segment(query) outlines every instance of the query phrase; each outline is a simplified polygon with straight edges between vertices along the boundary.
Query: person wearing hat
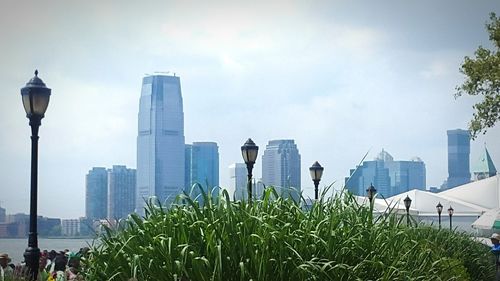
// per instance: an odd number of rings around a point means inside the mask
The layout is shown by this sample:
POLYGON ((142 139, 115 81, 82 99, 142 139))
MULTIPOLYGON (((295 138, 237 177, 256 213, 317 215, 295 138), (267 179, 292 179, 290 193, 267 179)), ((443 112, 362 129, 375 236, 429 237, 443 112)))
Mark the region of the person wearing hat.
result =
POLYGON ((8 255, 9 254, 4 253, 0 253, 0 280, 3 281, 4 281, 5 276, 10 276, 13 274, 13 270, 11 266, 9 266, 9 264, 11 260, 8 255))

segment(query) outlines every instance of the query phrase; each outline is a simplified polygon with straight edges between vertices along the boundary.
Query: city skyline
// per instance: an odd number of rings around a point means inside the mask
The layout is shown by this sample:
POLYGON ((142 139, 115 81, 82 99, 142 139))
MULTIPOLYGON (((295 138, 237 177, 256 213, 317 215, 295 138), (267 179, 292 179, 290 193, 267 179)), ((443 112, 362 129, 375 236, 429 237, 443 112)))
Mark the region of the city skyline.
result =
MULTIPOLYGON (((0 108, 0 179, 1 205, 10 213, 27 212, 29 204, 29 126, 22 106, 19 90, 33 75, 34 68, 52 91, 51 101, 40 129, 39 178, 39 214, 50 217, 76 218, 85 214, 85 174, 94 166, 110 167, 117 162, 136 169, 137 113, 141 79, 145 73, 170 70, 182 77, 185 118, 185 143, 201 140, 210 140, 219 143, 221 187, 229 186, 229 164, 242 162, 239 148, 249 136, 262 150, 270 139, 294 139, 302 155, 301 186, 306 195, 313 197, 313 185, 308 175, 308 167, 317 160, 326 168, 320 186, 333 183, 339 189, 350 168, 359 164, 367 152, 370 160, 384 147, 402 160, 418 156, 427 164, 427 186, 439 186, 447 177, 447 129, 465 129, 472 116, 475 97, 454 98, 455 88, 463 79, 458 69, 465 56, 472 56, 478 45, 490 46, 484 25, 490 12, 500 12, 498 0, 473 3, 466 1, 373 2, 347 3, 333 1, 253 3, 235 2, 196 3, 152 2, 154 10, 135 3, 122 3, 119 10, 113 4, 96 2, 74 3, 52 1, 48 3, 0 2, 0 33, 4 43, 0 49, 0 81, 4 88, 0 108), (54 201, 53 197, 62 198, 58 204, 42 204, 54 201), (22 13, 27 20, 17 20, 22 13)), ((485 141, 494 163, 500 163, 500 125, 471 142, 471 164, 480 156, 485 141)), ((256 178, 261 177, 261 153, 254 169, 256 178)))

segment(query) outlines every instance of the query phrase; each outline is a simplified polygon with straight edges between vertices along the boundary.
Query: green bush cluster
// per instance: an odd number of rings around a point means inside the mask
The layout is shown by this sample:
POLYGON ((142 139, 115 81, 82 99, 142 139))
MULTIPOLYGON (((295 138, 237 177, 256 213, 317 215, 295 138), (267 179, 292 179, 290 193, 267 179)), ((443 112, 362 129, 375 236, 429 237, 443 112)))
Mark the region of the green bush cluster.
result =
POLYGON ((205 205, 201 206, 185 195, 179 197, 177 203, 168 209, 149 203, 144 219, 133 214, 116 229, 105 228, 85 265, 86 280, 220 280, 494 280, 495 269, 491 255, 487 247, 474 241, 466 234, 437 229, 422 225, 405 226, 407 222, 390 210, 375 218, 370 207, 358 204, 354 197, 346 193, 329 198, 324 198, 305 209, 293 201, 279 198, 273 188, 268 188, 261 199, 249 203, 242 201, 232 202, 225 190, 219 200, 203 193, 205 205))

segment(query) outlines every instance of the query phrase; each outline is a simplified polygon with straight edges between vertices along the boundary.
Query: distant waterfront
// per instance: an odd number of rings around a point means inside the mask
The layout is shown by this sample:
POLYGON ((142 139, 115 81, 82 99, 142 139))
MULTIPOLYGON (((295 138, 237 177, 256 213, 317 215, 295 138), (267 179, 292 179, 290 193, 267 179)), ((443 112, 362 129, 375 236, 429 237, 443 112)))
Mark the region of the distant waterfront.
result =
MULTIPOLYGON (((81 239, 74 239, 70 238, 66 239, 62 238, 39 238, 38 240, 39 248, 42 250, 46 249, 50 251, 51 250, 61 251, 65 249, 69 249, 71 251, 77 251, 81 248, 93 243, 93 238, 81 239)), ((27 246, 28 240, 27 238, 17 238, 13 239, 10 238, 6 239, 0 239, 0 253, 8 253, 11 258, 13 263, 18 263, 24 260, 23 254, 27 246)))

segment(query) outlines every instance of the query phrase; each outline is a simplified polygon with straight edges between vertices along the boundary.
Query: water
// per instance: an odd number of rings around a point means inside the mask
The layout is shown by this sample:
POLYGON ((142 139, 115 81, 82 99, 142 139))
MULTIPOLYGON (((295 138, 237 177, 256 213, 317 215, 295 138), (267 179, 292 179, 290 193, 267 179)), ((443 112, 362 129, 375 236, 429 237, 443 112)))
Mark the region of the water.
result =
MULTIPOLYGON (((51 250, 61 251, 67 249, 76 253, 80 248, 85 247, 92 243, 93 240, 91 238, 87 239, 62 239, 56 238, 52 239, 42 238, 38 238, 38 244, 41 251, 46 250, 50 251, 51 250)), ((20 239, 16 238, 10 239, 12 238, 2 238, 0 241, 0 253, 8 253, 13 263, 17 264, 24 260, 23 253, 27 247, 28 239, 24 238, 20 239)))

